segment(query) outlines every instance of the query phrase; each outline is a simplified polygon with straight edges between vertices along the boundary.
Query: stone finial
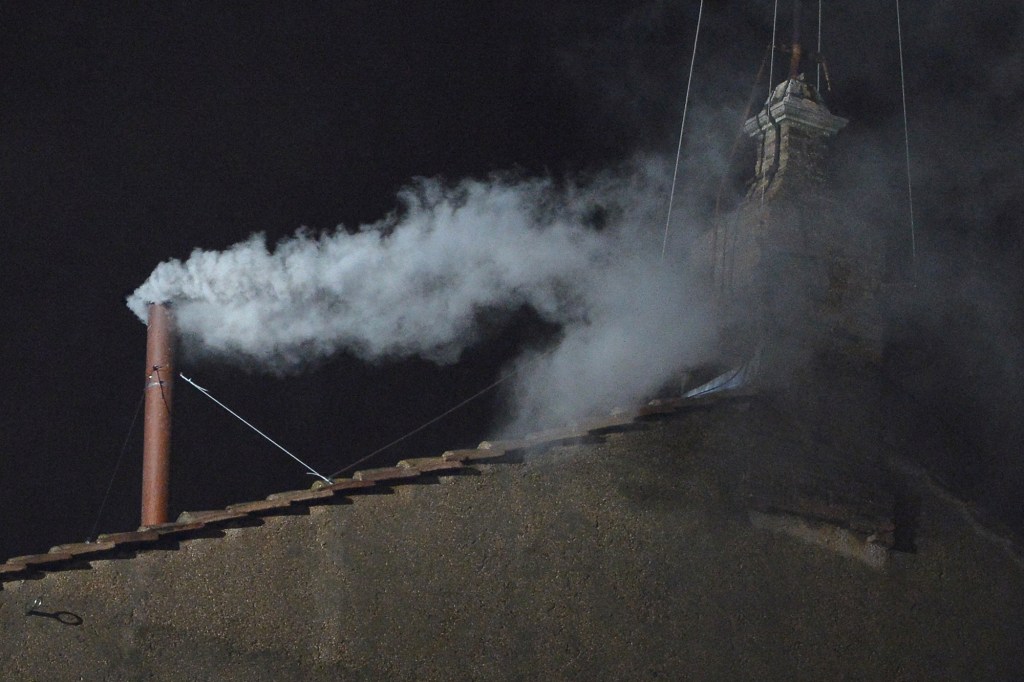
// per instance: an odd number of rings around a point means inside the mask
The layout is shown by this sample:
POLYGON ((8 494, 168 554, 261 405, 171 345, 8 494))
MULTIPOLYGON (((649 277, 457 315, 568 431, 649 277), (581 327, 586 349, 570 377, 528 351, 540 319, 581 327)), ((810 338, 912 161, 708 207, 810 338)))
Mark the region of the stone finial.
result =
POLYGON ((752 194, 774 194, 786 183, 787 178, 797 178, 819 184, 824 178, 822 163, 825 141, 832 137, 848 123, 847 119, 832 114, 813 87, 806 83, 802 76, 784 81, 777 86, 761 111, 744 123, 744 132, 760 141, 760 150, 755 171, 755 179, 751 189, 752 194))

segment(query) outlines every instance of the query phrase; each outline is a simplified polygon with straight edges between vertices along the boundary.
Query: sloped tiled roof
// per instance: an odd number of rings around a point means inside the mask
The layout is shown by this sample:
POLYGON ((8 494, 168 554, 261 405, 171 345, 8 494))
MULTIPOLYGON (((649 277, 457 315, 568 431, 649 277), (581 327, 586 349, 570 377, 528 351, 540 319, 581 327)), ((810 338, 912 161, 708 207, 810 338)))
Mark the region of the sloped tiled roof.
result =
POLYGON ((415 483, 421 478, 455 474, 476 464, 510 461, 509 455, 526 450, 541 450, 561 445, 600 440, 603 435, 613 431, 641 427, 643 420, 674 414, 682 410, 716 402, 722 398, 705 397, 654 401, 641 407, 587 420, 568 427, 543 431, 513 440, 484 441, 477 448, 446 451, 439 456, 404 459, 395 466, 355 471, 350 478, 335 479, 331 486, 319 481, 309 489, 285 491, 269 495, 266 499, 234 503, 223 509, 182 512, 176 521, 153 526, 141 527, 135 531, 101 534, 93 541, 58 545, 43 553, 12 557, 0 564, 0 590, 4 582, 42 577, 45 573, 80 567, 91 560, 132 556, 131 552, 157 549, 176 539, 200 537, 223 526, 244 524, 261 516, 283 513, 294 507, 341 502, 345 497, 415 483))
MULTIPOLYGON (((566 427, 542 431, 514 440, 485 441, 475 448, 444 451, 440 456, 403 459, 396 466, 359 470, 328 485, 318 480, 311 488, 273 493, 265 499, 233 503, 222 509, 182 512, 176 521, 126 532, 102 534, 94 541, 58 545, 43 553, 10 558, 0 564, 0 590, 5 582, 43 577, 46 573, 86 567, 91 560, 129 558, 140 552, 166 548, 179 539, 220 538, 219 527, 261 525, 259 517, 296 512, 314 505, 343 503, 349 496, 386 491, 396 487, 434 480, 440 475, 457 475, 482 464, 515 463, 520 452, 545 450, 556 446, 600 442, 607 433, 645 428, 645 422, 734 401, 751 399, 753 395, 739 391, 725 391, 710 395, 653 401, 643 406, 581 421, 566 427)), ((895 525, 893 495, 881 486, 841 474, 829 487, 803 486, 822 473, 808 470, 791 477, 790 485, 754 484, 742 493, 752 511, 786 515, 836 527, 857 535, 859 545, 874 544, 882 551, 893 546, 895 525), (837 484, 846 494, 836 496, 837 484)))

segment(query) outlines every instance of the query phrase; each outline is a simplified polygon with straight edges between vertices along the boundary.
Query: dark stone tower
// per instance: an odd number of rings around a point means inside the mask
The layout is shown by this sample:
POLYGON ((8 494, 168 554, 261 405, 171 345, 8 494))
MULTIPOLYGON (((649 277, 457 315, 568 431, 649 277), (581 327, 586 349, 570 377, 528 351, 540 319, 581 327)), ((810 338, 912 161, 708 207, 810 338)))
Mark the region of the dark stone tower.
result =
POLYGON ((728 222, 714 249, 714 279, 726 322, 723 332, 724 351, 731 363, 758 357, 760 383, 788 380, 821 353, 850 353, 870 358, 880 351, 881 331, 875 300, 882 274, 883 249, 873 230, 844 209, 826 175, 827 144, 848 122, 830 112, 814 88, 797 75, 777 85, 761 111, 744 123, 744 130, 757 144, 756 172, 743 202, 728 222))

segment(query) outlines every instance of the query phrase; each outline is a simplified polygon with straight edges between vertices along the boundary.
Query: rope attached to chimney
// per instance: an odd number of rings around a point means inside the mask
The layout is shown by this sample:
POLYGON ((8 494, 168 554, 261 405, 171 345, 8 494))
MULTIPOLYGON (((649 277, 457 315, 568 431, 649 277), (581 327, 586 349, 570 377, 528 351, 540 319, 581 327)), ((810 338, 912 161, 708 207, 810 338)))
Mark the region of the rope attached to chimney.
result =
POLYGON ((453 413, 484 395, 522 372, 529 367, 535 366, 541 361, 552 355, 557 350, 558 346, 554 346, 536 356, 500 377, 488 385, 462 401, 387 444, 330 474, 331 478, 350 470, 366 461, 400 443, 453 413))
POLYGON ((184 375, 179 373, 180 377, 195 388, 200 392, 239 420, 301 465, 312 475, 322 480, 328 484, 333 483, 330 479, 324 476, 261 431, 243 418, 223 403, 211 395, 208 390, 200 386, 184 375))
POLYGON ((108 483, 104 496, 89 534, 86 538, 87 543, 94 541, 98 529, 115 480, 119 471, 130 441, 136 423, 145 401, 145 391, 143 391, 137 404, 131 421, 114 468, 108 483))
POLYGON ((430 419, 419 426, 363 457, 330 474, 331 478, 350 470, 366 461, 425 429, 484 395, 518 373, 518 370, 503 376, 464 400, 438 415, 430 419))

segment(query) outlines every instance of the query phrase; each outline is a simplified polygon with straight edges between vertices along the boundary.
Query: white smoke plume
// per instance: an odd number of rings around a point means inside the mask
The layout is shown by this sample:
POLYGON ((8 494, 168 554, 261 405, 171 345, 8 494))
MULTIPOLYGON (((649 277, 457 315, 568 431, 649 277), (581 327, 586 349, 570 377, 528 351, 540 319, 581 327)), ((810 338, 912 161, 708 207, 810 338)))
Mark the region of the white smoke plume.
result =
POLYGON ((441 363, 453 363, 478 336, 480 323, 527 305, 563 330, 557 347, 519 367, 514 390, 517 414, 525 420, 559 421, 636 398, 658 387, 674 369, 697 358, 707 345, 708 327, 702 303, 678 267, 661 259, 659 228, 665 205, 664 165, 649 161, 573 183, 502 176, 450 184, 421 178, 399 194, 401 209, 375 224, 316 235, 304 230, 270 248, 259 234, 220 252, 195 250, 186 261, 165 261, 128 299, 129 308, 144 321, 148 301, 171 302, 186 349, 278 373, 293 372, 343 350, 369 361, 416 355, 441 363))

